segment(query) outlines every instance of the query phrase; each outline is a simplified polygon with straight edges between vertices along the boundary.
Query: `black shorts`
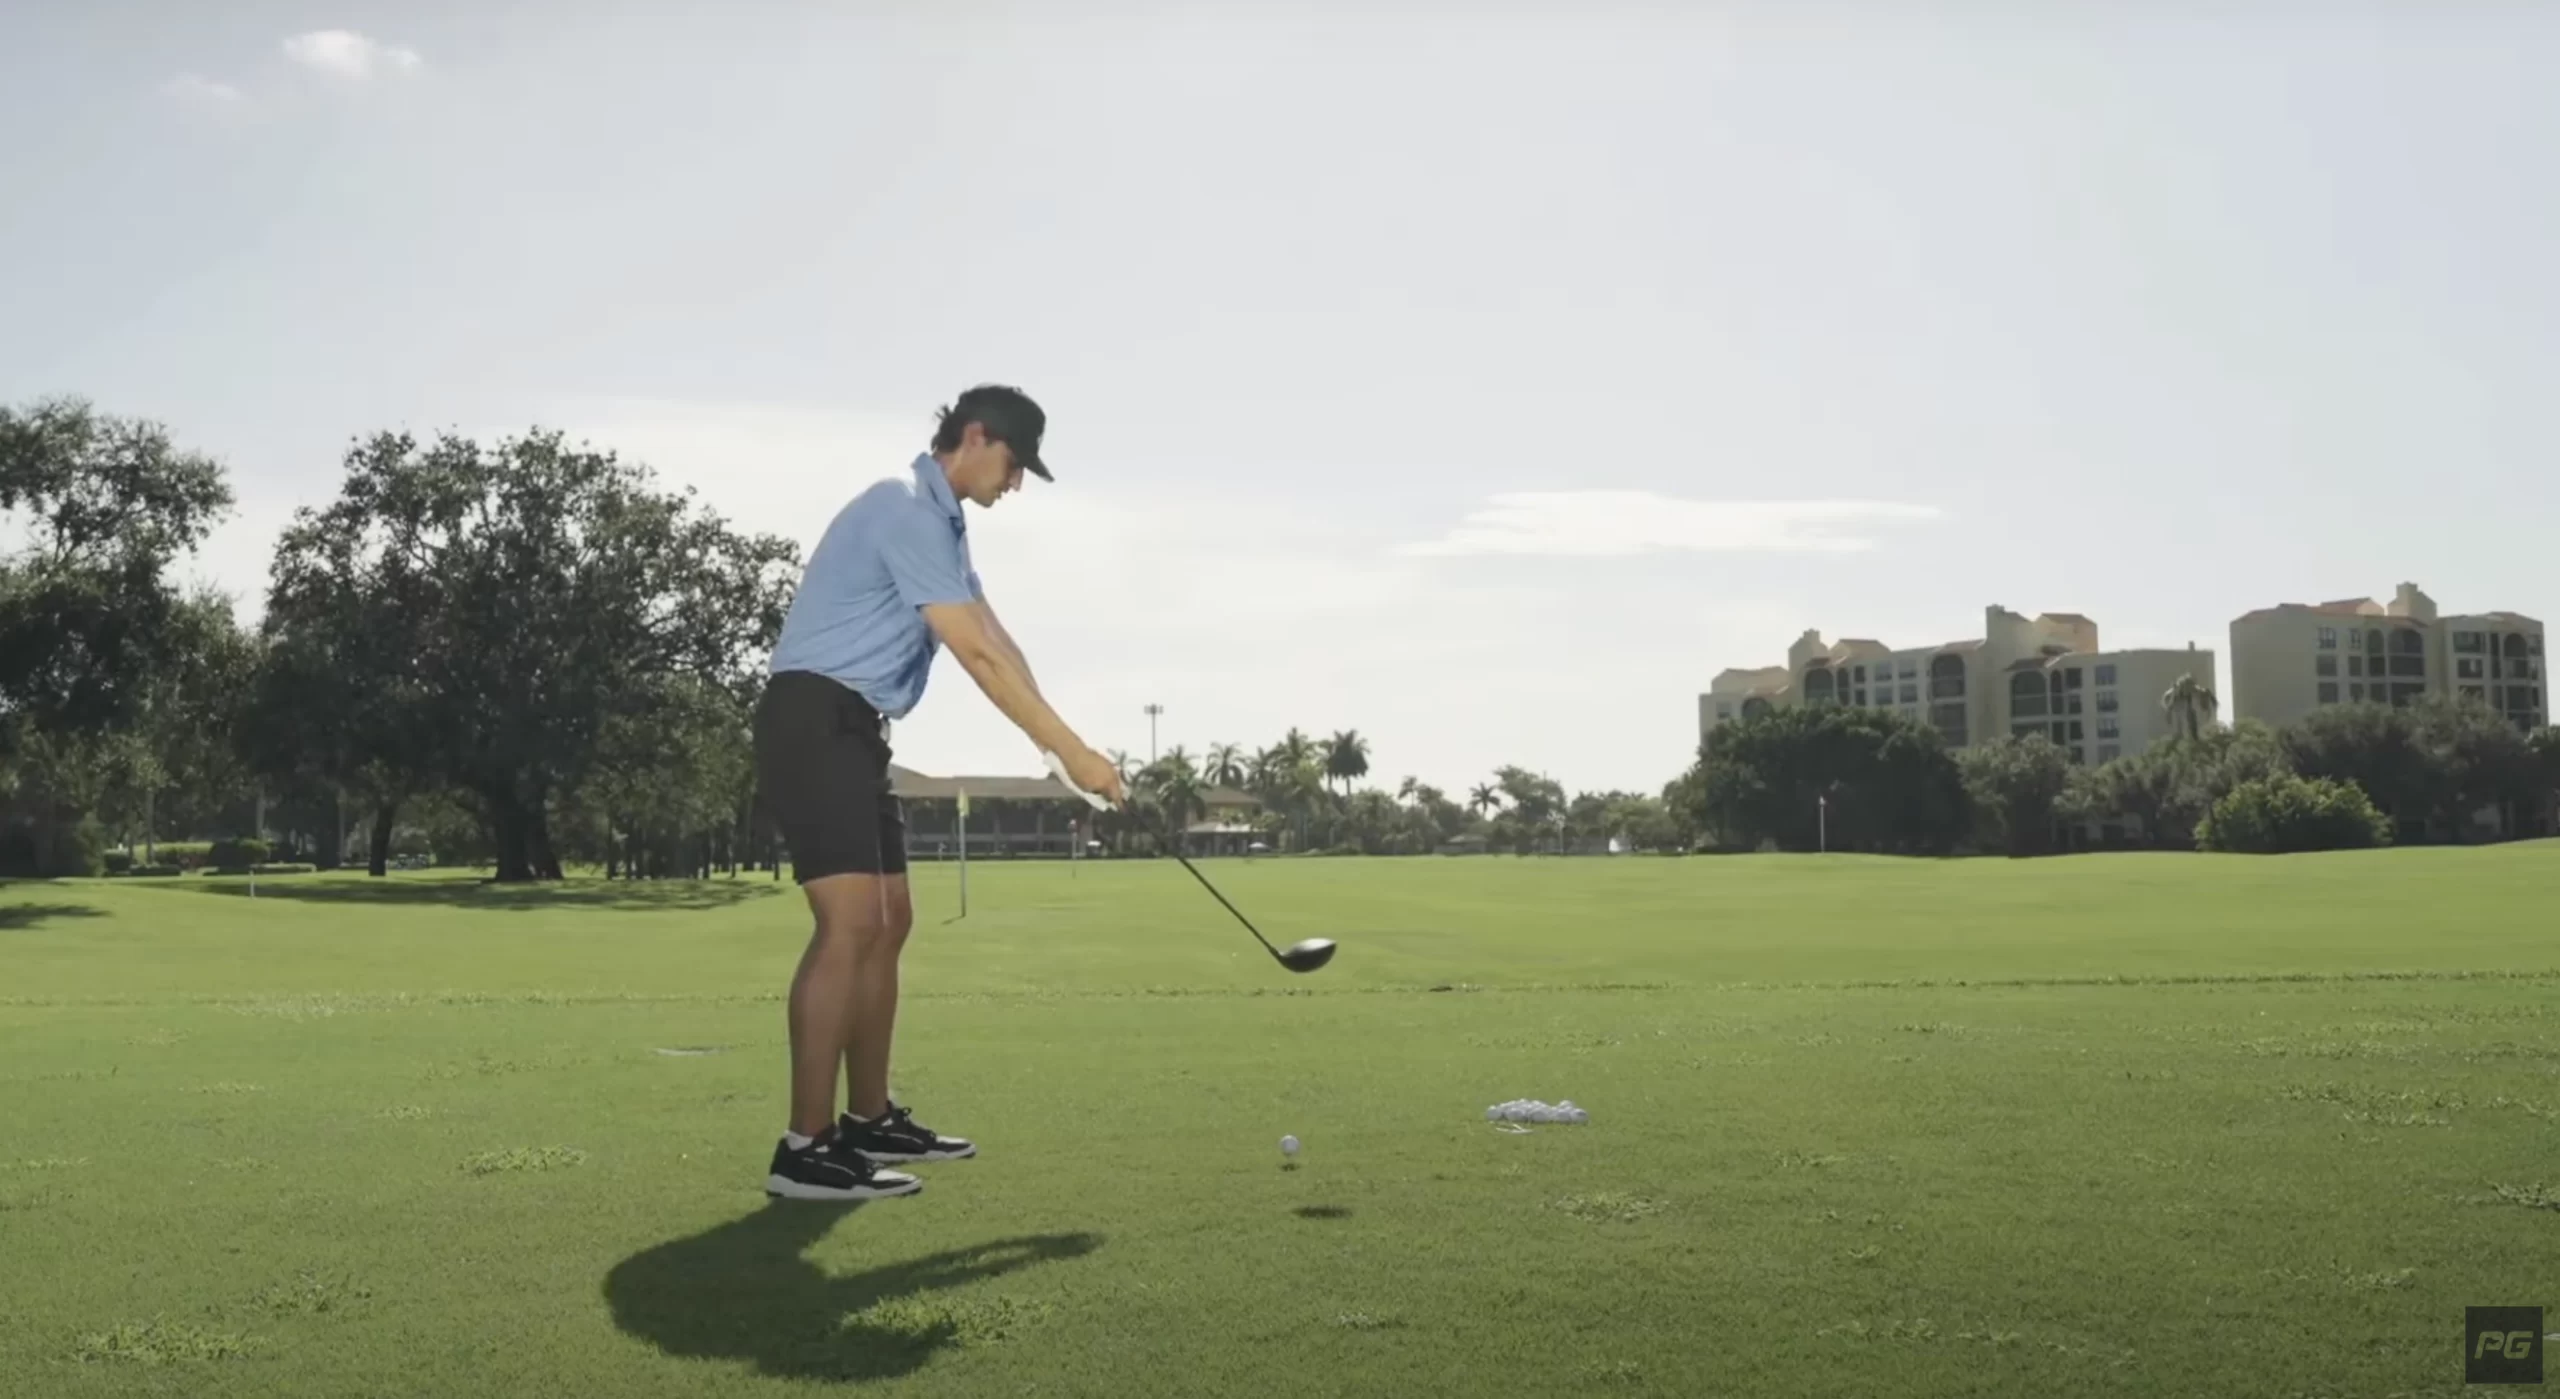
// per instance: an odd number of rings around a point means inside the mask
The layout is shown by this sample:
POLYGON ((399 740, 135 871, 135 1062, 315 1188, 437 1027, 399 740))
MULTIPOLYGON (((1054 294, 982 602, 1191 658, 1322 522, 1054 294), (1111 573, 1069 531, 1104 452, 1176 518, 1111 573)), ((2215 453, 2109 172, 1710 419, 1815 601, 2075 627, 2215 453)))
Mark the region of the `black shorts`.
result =
POLYGON ((754 715, 753 737, 760 801, 780 832, 798 883, 846 873, 893 875, 907 872, 903 807, 891 790, 889 747, 883 717, 855 691, 829 678, 809 672, 783 672, 769 679, 754 715))

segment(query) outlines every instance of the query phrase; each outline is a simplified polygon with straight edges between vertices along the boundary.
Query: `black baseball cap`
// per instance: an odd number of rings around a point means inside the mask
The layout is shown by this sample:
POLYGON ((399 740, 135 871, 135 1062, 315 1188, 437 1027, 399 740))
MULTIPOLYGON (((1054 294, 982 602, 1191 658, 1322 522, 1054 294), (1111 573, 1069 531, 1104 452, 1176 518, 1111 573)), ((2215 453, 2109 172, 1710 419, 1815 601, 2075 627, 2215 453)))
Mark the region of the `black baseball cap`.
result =
POLYGON ((986 438, 1007 445, 1022 468, 1048 482, 1055 479, 1041 456, 1041 440, 1045 430, 1045 413, 1037 403, 1017 387, 995 384, 982 384, 969 389, 938 415, 944 434, 954 437, 972 421, 978 424, 986 438))

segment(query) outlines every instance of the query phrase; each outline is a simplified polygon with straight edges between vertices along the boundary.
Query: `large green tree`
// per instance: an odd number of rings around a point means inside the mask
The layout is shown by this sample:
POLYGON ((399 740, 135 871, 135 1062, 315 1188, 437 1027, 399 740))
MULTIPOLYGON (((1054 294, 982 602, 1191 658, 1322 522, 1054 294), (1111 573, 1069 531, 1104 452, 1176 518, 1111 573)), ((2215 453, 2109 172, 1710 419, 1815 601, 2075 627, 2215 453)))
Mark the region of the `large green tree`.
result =
POLYGON ((209 456, 180 448, 161 424, 103 414, 82 398, 56 398, 0 412, 0 513, 11 517, 24 546, 0 556, 0 769, 8 811, 0 814, 0 866, 41 874, 94 873, 98 859, 100 806, 141 785, 167 727, 154 718, 155 700, 190 663, 203 616, 168 578, 171 564, 200 544, 233 503, 222 467, 209 456))
POLYGON ((1833 850, 1940 855, 1955 848, 1971 823, 1970 803, 1958 765, 1933 730, 1882 711, 1823 705, 1778 708, 1717 727, 1700 749, 1697 822, 1728 844, 1755 847, 1767 842, 1787 851, 1833 850))
POLYGON ((2039 732, 2024 737, 2002 736, 1962 749, 1958 756, 1968 792, 1989 840, 2015 857, 2046 853, 2053 848, 2068 793, 2072 790, 2074 769, 2068 753, 2039 732))
POLYGON ((2490 814, 2495 834, 2510 834, 2530 824, 2543 791, 2539 759, 2529 735, 2481 699, 2468 697, 2430 697, 2413 706, 2415 740, 2433 773, 2428 816, 2428 827, 2456 839, 2468 839, 2476 832, 2475 817, 2490 814))
POLYGON ((661 492, 646 468, 539 431, 488 445, 449 435, 425 444, 405 434, 378 434, 349 450, 339 499, 299 515, 279 546, 275 569, 279 633, 306 630, 329 647, 365 635, 364 666, 340 699, 347 710, 331 732, 349 736, 349 760, 381 763, 384 782, 414 791, 442 785, 467 799, 484 822, 501 881, 560 876, 560 860, 548 826, 553 805, 592 773, 608 725, 650 704, 676 676, 743 694, 778 632, 798 551, 787 539, 739 534, 685 493, 661 492), (325 597, 339 591, 358 600, 334 616, 325 597))
POLYGON ((2480 699, 2430 697, 2404 707, 2370 703, 2322 707, 2285 731, 2284 744, 2292 764, 2303 776, 2353 782, 2400 828, 2441 838, 2467 839, 2477 813, 2494 812, 2505 826, 2522 817, 2537 798, 2531 739, 2480 699))
POLYGON ((2074 783, 2075 814, 2119 826, 2135 843, 2158 849, 2194 849, 2198 828, 2215 805, 2240 784, 2292 770, 2280 734, 2261 723, 2245 719, 2228 729, 2208 729, 2195 738, 2173 738, 2083 773, 2074 783))
POLYGON ((634 701, 607 715, 583 779, 560 804, 560 843, 568 853, 630 877, 692 877, 724 864, 733 870, 749 855, 754 784, 750 698, 692 675, 657 676, 634 701))
POLYGON ((139 686, 137 706, 98 813, 119 841, 141 845, 146 861, 162 834, 257 835, 235 820, 234 812, 256 809, 256 777, 238 742, 253 709, 262 651, 255 637, 239 629, 229 598, 206 590, 185 594, 169 615, 160 662, 139 686))

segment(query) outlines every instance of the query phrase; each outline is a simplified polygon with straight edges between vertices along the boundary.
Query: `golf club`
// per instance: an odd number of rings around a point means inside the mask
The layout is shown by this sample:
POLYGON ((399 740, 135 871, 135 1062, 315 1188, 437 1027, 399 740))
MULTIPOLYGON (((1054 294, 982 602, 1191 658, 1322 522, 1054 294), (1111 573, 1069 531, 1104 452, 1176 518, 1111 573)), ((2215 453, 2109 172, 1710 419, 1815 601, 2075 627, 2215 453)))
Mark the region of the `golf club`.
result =
MULTIPOLYGON (((1162 839, 1163 831, 1154 831, 1182 866, 1285 968, 1295 973, 1311 972, 1324 966, 1334 955, 1336 944, 1331 939, 1312 938, 1299 941, 1285 951, 1275 948, 1243 914, 1191 863, 1174 842, 1162 839)), ((1106 797, 1081 789, 1070 779, 1060 759, 1054 754, 1044 752, 1043 756, 1053 776, 1062 785, 1098 810, 1109 811, 1113 806, 1106 797)))

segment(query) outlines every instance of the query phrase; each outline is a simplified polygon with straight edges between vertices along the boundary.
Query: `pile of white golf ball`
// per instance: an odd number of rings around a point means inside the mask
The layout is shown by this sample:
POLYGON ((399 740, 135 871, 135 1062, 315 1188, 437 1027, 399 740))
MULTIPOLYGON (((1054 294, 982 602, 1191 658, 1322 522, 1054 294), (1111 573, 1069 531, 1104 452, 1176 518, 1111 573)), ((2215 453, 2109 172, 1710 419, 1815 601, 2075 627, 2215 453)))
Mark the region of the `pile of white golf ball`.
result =
POLYGON ((1589 1122, 1589 1112, 1568 1100, 1552 1105, 1539 1100, 1514 1100, 1486 1107, 1485 1116, 1488 1121, 1530 1122, 1580 1125, 1589 1122))

